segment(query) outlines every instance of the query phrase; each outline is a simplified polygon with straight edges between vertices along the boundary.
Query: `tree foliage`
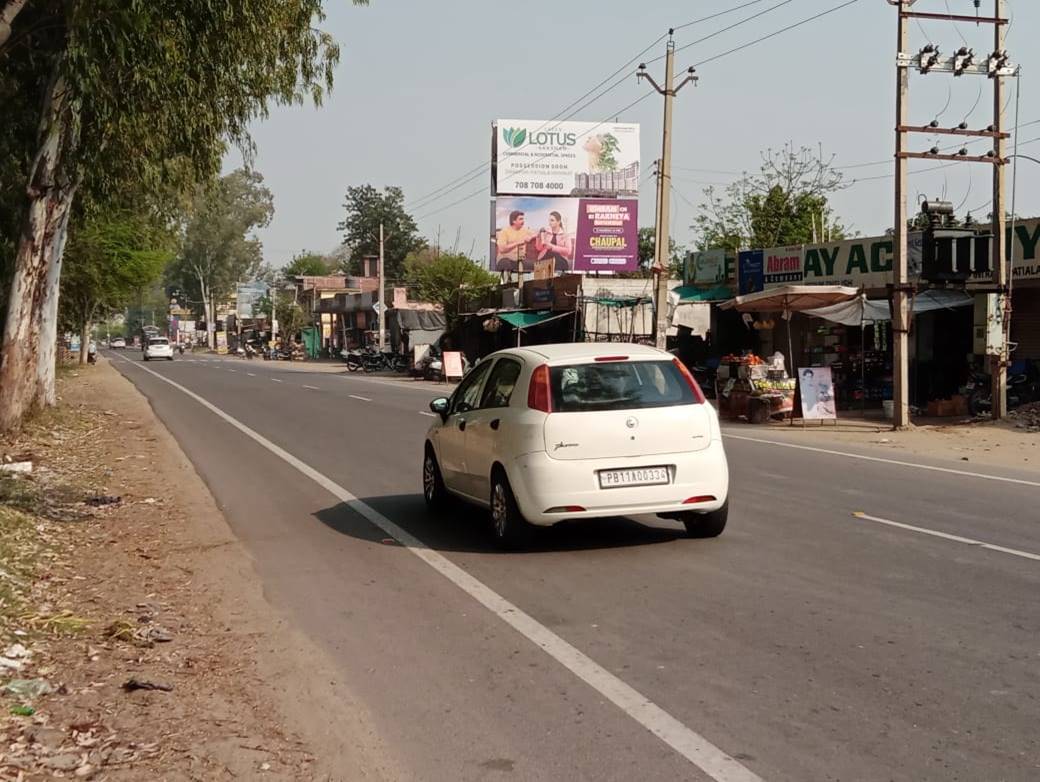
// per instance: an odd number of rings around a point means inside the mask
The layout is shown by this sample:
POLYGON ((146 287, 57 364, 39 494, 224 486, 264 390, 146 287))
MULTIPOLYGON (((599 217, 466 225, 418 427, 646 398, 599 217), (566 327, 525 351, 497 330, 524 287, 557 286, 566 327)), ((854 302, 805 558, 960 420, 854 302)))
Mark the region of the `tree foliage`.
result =
POLYGON ((279 333, 287 339, 294 340, 308 321, 307 315, 301 306, 290 297, 283 294, 276 294, 275 303, 275 316, 277 320, 279 333))
POLYGON ((325 256, 317 253, 304 251, 295 255, 291 261, 280 271, 283 278, 288 278, 296 276, 322 276, 331 273, 333 267, 325 256))
POLYGON ((158 228, 145 216, 128 212, 115 212, 89 218, 80 226, 73 227, 65 256, 65 271, 61 283, 61 309, 63 322, 78 334, 86 334, 91 324, 107 318, 128 306, 141 288, 157 281, 172 255, 172 238, 167 231, 158 228))
MULTIPOLYGON (((641 227, 638 232, 639 263, 642 270, 640 276, 647 274, 652 268, 655 261, 656 243, 656 232, 654 227, 641 227)), ((685 248, 672 238, 669 238, 669 248, 668 269, 670 277, 682 276, 685 248)))
POLYGON ((706 201, 693 226, 698 235, 697 243, 701 249, 722 248, 732 250, 773 247, 845 238, 846 229, 835 216, 829 204, 830 197, 844 187, 843 175, 833 167, 831 159, 806 147, 796 150, 789 144, 781 150, 766 150, 759 173, 745 175, 720 191, 712 186, 705 190, 706 201))
POLYGON ((233 2, 193 2, 102 0, 82 4, 65 0, 2 0, 4 24, 0 25, 0 210, 0 271, 12 281, 5 285, 6 318, 0 358, 0 429, 13 428, 34 404, 54 404, 53 359, 61 263, 69 217, 75 199, 86 195, 96 202, 124 206, 126 193, 144 193, 149 201, 161 206, 168 194, 191 192, 190 184, 215 175, 228 142, 250 152, 249 124, 266 116, 271 103, 298 103, 309 97, 318 102, 330 87, 339 52, 334 41, 320 29, 323 0, 237 0, 233 2))
POLYGON ((238 170, 223 177, 200 190, 186 227, 180 251, 167 271, 167 281, 189 292, 192 300, 202 302, 207 323, 212 322, 214 304, 230 295, 237 283, 253 279, 263 267, 262 246, 254 231, 268 224, 273 214, 273 198, 258 171, 238 170))
POLYGON ((483 296, 498 285, 499 278, 466 256, 459 254, 441 254, 431 258, 425 252, 411 256, 407 261, 404 277, 411 294, 420 300, 441 304, 450 322, 458 313, 460 294, 466 297, 483 296))
POLYGON ((403 191, 398 187, 387 187, 381 192, 370 185, 348 187, 344 204, 346 215, 337 227, 344 235, 343 244, 350 248, 351 273, 359 271, 361 258, 379 254, 379 226, 383 223, 385 251, 384 255, 385 273, 387 280, 398 280, 402 278, 406 259, 409 254, 424 247, 427 243, 419 234, 415 221, 405 209, 403 191))

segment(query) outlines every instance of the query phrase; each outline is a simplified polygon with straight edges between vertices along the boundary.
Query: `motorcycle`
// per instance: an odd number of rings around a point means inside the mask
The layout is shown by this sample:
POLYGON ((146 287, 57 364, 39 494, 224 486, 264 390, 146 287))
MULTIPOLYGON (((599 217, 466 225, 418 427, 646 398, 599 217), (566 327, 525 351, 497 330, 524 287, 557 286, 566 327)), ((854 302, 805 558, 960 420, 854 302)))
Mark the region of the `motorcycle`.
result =
POLYGON ((251 359, 255 357, 257 351, 256 350, 251 343, 247 343, 244 348, 244 354, 247 359, 251 359))
POLYGON ((363 368, 363 355, 361 350, 349 350, 345 349, 340 352, 340 356, 346 364, 348 371, 353 372, 361 371, 363 368))
MULTIPOLYGON (((1040 371, 1033 362, 1015 362, 1009 369, 1007 379, 1007 408, 1013 409, 1019 406, 1040 400, 1040 371)), ((963 390, 967 400, 969 413, 974 417, 991 414, 992 406, 992 380, 990 374, 973 369, 963 390)))

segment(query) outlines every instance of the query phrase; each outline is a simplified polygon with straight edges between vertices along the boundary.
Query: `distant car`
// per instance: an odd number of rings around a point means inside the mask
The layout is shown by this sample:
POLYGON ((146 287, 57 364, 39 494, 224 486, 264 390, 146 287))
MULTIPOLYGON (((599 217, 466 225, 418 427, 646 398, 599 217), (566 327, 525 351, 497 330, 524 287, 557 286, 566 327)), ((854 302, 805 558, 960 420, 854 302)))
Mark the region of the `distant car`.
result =
POLYGON ((500 351, 477 363, 449 398, 434 399, 429 407, 438 417, 425 436, 423 461, 423 494, 430 509, 441 509, 454 497, 490 508, 495 538, 507 548, 522 541, 530 525, 549 526, 565 520, 651 514, 682 521, 691 537, 715 537, 723 531, 728 517, 728 468, 718 417, 689 371, 675 357, 652 348, 617 343, 546 345, 500 351))
POLYGON ((126 341, 123 337, 112 338, 108 346, 113 349, 126 349, 126 341))
POLYGON ((173 349, 166 337, 150 337, 147 342, 144 349, 143 357, 145 361, 164 358, 173 361, 173 349))

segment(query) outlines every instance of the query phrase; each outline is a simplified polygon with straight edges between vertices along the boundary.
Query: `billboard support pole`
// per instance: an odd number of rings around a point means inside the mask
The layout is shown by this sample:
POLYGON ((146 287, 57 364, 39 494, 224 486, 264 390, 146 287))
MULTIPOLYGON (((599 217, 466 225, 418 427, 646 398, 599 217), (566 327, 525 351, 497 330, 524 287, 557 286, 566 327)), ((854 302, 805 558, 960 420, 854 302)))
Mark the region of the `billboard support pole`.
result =
POLYGON ((670 28, 666 51, 665 87, 660 87, 647 72, 645 64, 640 64, 636 78, 645 78, 664 99, 664 109, 662 135, 662 153, 658 174, 658 194, 655 242, 655 255, 653 273, 657 275, 655 290, 655 345, 660 349, 665 349, 668 329, 667 305, 668 285, 668 263, 670 255, 670 228, 669 224, 670 212, 672 125, 672 103, 677 92, 688 83, 696 81, 693 67, 689 68, 687 77, 678 85, 674 86, 674 65, 675 45, 672 36, 675 30, 670 28))

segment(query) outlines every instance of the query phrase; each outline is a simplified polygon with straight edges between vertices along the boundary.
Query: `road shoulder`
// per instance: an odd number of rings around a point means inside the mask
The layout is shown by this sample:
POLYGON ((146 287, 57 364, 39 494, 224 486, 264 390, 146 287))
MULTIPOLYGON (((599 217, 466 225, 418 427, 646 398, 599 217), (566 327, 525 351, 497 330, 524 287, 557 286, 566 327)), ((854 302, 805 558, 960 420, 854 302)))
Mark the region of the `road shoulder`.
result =
POLYGON ((16 442, 4 443, 3 452, 34 461, 34 475, 23 479, 38 488, 49 512, 33 520, 39 557, 25 609, 2 624, 4 649, 19 641, 28 651, 18 678, 47 681, 53 692, 26 698, 5 697, 4 711, 17 707, 20 715, 5 716, 0 745, 0 772, 34 774, 55 770, 85 778, 97 775, 116 780, 150 778, 399 779, 366 714, 326 657, 267 602, 252 560, 232 532, 203 481, 143 396, 105 361, 69 375, 61 383, 62 404, 16 442), (126 691, 129 680, 173 689, 126 691), (49 499, 59 482, 65 495, 58 505, 49 499))

